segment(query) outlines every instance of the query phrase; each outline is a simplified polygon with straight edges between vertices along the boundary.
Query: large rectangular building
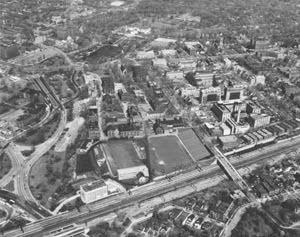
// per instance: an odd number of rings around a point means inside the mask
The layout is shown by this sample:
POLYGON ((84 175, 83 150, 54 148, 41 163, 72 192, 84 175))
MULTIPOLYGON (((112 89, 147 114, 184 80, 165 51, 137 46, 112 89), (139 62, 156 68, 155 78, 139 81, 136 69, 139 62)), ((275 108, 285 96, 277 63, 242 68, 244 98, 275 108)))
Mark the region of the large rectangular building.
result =
POLYGON ((265 114, 260 114, 262 115, 251 115, 249 118, 249 122, 251 126, 255 128, 265 126, 271 123, 270 122, 271 117, 269 115, 265 114))
POLYGON ((221 100, 221 91, 220 87, 210 87, 206 89, 204 89, 204 88, 200 90, 200 100, 202 104, 205 104, 211 102, 217 102, 221 100))
POLYGON ((80 189, 80 196, 83 202, 85 203, 89 203, 94 202, 101 199, 106 197, 108 194, 108 188, 106 184, 103 180, 98 180, 81 186, 80 189))
POLYGON ((250 129, 250 125, 247 123, 238 123, 232 119, 231 118, 226 121, 226 125, 230 128, 231 132, 231 134, 237 134, 249 132, 247 131, 250 129))
POLYGON ((179 65, 178 65, 180 69, 181 70, 185 72, 191 72, 195 71, 197 66, 197 62, 192 58, 193 59, 186 58, 188 59, 180 59, 179 61, 179 65))
POLYGON ((176 39, 162 38, 158 38, 156 39, 149 44, 153 47, 151 48, 168 48, 170 46, 175 44, 177 40, 176 39))
POLYGON ((261 113, 261 109, 259 105, 258 106, 255 102, 249 101, 251 102, 247 102, 246 108, 246 112, 249 114, 255 113, 253 114, 259 114, 261 113))
POLYGON ((228 136, 224 136, 218 137, 218 140, 223 149, 226 150, 231 149, 238 146, 239 142, 238 144, 238 138, 234 135, 230 135, 228 136))
POLYGON ((109 143, 105 147, 105 151, 107 158, 109 168, 113 176, 117 176, 118 180, 128 180, 137 179, 139 174, 145 177, 149 177, 149 172, 147 167, 142 161, 137 151, 137 150, 132 141, 126 140, 115 140, 107 142, 109 143))
POLYGON ((177 82, 178 83, 182 83, 184 80, 184 73, 181 71, 170 71, 172 72, 167 72, 166 74, 166 78, 171 81, 175 83, 177 82))
POLYGON ((188 86, 180 88, 181 92, 181 95, 184 96, 188 96, 199 97, 199 89, 193 86, 189 85, 188 86))
POLYGON ((106 74, 106 75, 101 76, 102 86, 103 94, 109 94, 113 95, 115 91, 115 86, 113 78, 109 75, 106 74))
POLYGON ((224 123, 227 120, 231 117, 231 111, 223 104, 215 103, 212 108, 213 109, 211 109, 213 113, 214 113, 218 120, 224 123))
POLYGON ((241 86, 236 86, 234 87, 226 87, 225 90, 225 102, 231 102, 229 103, 237 102, 241 101, 243 98, 243 87, 241 86))
POLYGON ((220 128, 224 136, 230 135, 231 133, 231 128, 229 127, 224 123, 223 122, 220 126, 220 128))
POLYGON ((137 54, 137 59, 142 59, 140 60, 145 59, 154 59, 155 57, 154 51, 138 51, 137 54))
POLYGON ((200 87, 205 88, 211 87, 213 86, 213 82, 215 74, 212 72, 196 72, 194 77, 196 82, 196 85, 200 87))

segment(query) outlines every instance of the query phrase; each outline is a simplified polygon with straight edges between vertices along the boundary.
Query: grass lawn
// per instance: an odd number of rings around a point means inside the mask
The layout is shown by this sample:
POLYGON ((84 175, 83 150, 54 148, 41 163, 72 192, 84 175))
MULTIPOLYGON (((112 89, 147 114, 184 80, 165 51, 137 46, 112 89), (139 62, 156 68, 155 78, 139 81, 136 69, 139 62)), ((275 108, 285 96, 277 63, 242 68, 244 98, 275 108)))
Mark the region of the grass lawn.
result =
POLYGON ((193 162, 191 158, 177 137, 172 135, 167 135, 169 136, 165 136, 153 137, 149 138, 149 143, 150 147, 149 151, 150 155, 151 171, 155 177, 157 176, 169 173, 182 168, 187 165, 189 165, 193 162))
POLYGON ((9 172, 12 167, 12 164, 10 158, 4 153, 3 153, 0 158, 0 178, 1 178, 9 172))
POLYGON ((190 153, 193 157, 195 161, 197 161, 205 159, 211 156, 211 155, 207 149, 194 132, 191 128, 186 128, 188 129, 179 129, 179 133, 178 135, 181 140, 186 148, 187 149, 188 149, 190 153))
POLYGON ((56 189, 61 185, 62 170, 65 159, 59 158, 53 154, 53 151, 49 151, 35 163, 30 172, 30 178, 29 176, 30 183, 30 187, 33 194, 37 199, 39 199, 42 205, 46 205, 49 198, 51 196, 55 193, 56 189))
POLYGON ((137 166, 142 165, 142 163, 137 152, 136 151, 131 141, 125 140, 115 140, 113 141, 109 141, 108 144, 109 151, 113 158, 113 165, 117 168, 124 168, 137 166))
POLYGON ((0 211, 0 219, 3 218, 4 218, 8 215, 7 214, 5 211, 1 210, 0 211))
POLYGON ((9 191, 14 192, 15 188, 14 190, 14 180, 12 180, 3 188, 9 191))
POLYGON ((73 174, 75 171, 75 159, 72 159, 76 152, 77 148, 87 136, 87 130, 83 127, 79 132, 77 137, 74 143, 70 144, 67 148, 65 154, 59 154, 55 153, 52 149, 38 160, 31 169, 29 178, 30 184, 30 188, 34 196, 39 200, 41 204, 47 207, 53 209, 57 205, 57 201, 64 197, 69 197, 70 195, 74 195, 76 190, 71 185, 73 174), (49 202, 49 197, 53 198, 51 202, 49 202))

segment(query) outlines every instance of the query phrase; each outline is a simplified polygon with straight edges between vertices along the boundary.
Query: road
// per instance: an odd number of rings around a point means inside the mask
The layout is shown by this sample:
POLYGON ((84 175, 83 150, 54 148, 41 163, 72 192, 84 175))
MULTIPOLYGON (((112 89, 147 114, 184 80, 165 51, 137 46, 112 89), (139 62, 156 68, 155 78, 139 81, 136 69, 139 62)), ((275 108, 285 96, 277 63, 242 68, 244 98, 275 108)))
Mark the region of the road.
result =
MULTIPOLYGON (((0 180, 0 187, 4 186, 8 183, 14 178, 16 182, 15 181, 15 186, 18 194, 26 200, 39 204, 32 194, 29 187, 29 177, 31 167, 35 164, 35 162, 47 152, 51 149, 52 146, 56 144, 62 133, 66 125, 67 121, 67 116, 66 111, 63 105, 59 102, 61 105, 61 120, 58 128, 53 136, 45 142, 37 146, 34 153, 26 159, 14 144, 9 145, 6 152, 11 157, 13 167, 12 168, 8 175, 7 175, 0 180)), ((54 47, 41 45, 42 50, 48 50, 52 51, 50 58, 54 54, 63 56, 68 65, 72 66, 73 68, 74 64, 70 59, 64 52, 59 49, 54 47)), ((49 88, 46 88, 50 94, 58 100, 55 93, 49 88)), ((43 124, 44 120, 43 120, 36 126, 43 124)), ((50 112, 48 106, 46 111, 50 112)), ((49 113, 45 116, 48 117, 49 113)), ((74 79, 73 76, 72 74, 72 79, 74 79)))
POLYGON ((12 142, 9 144, 5 151, 10 158, 12 162, 12 168, 8 174, 3 177, 0 181, 0 187, 2 188, 6 185, 12 180, 15 180, 15 184, 16 192, 19 196, 28 201, 35 203, 42 208, 39 203, 32 194, 29 185, 29 178, 30 170, 34 163, 52 147, 58 140, 62 133, 67 121, 66 116, 66 111, 63 109, 62 111, 61 120, 58 128, 54 135, 50 139, 43 143, 37 146, 35 152, 31 154, 32 155, 27 158, 26 159, 16 145, 12 142))
POLYGON ((50 118, 52 110, 51 109, 49 105, 47 103, 46 108, 46 113, 43 117, 42 120, 37 123, 33 125, 28 125, 31 127, 18 133, 13 136, 15 137, 12 137, 8 140, 11 141, 16 140, 18 138, 24 135, 30 130, 35 129, 39 127, 41 127, 48 122, 49 117, 50 118))
MULTIPOLYGON (((64 129, 67 122, 66 110, 62 108, 61 119, 61 120, 58 128, 54 135, 49 139, 45 142, 37 146, 34 153, 31 154, 31 155, 26 161, 23 167, 20 171, 16 177, 16 188, 19 195, 29 201, 35 202, 35 203, 39 204, 32 194, 29 187, 29 178, 30 170, 37 160, 47 152, 48 152, 51 147, 56 144, 56 143, 60 137, 64 129)), ((20 157, 24 155, 20 154, 18 159, 23 159, 20 157)))
POLYGON ((0 227, 2 227, 6 225, 8 223, 15 212, 14 208, 13 207, 2 200, 0 200, 0 209, 5 212, 6 212, 6 217, 0 220, 1 221, 0 223, 0 227))
POLYGON ((244 190, 249 190, 249 188, 247 184, 239 173, 231 163, 219 150, 216 146, 214 146, 214 150, 215 152, 216 158, 226 171, 229 176, 230 174, 231 179, 236 182, 241 189, 244 190))
MULTIPOLYGON (((218 236, 223 237, 230 237, 232 231, 236 226, 245 212, 247 208, 252 207, 259 208, 263 207, 260 205, 266 201, 262 199, 258 199, 254 201, 253 201, 242 206, 237 209, 233 215, 227 222, 220 235, 218 236)), ((266 214, 269 219, 282 230, 299 230, 298 226, 294 224, 290 226, 285 226, 281 224, 270 212, 265 209, 261 210, 266 214)), ((289 192, 283 193, 279 195, 282 199, 286 198, 291 198, 299 200, 300 197, 299 190, 294 190, 293 192, 289 192)), ((278 195, 267 198, 269 199, 268 200, 268 201, 277 199, 278 195)))
POLYGON ((6 147, 5 153, 9 156, 12 163, 12 167, 10 171, 0 180, 0 187, 2 188, 8 184, 15 176, 21 172, 22 168, 23 164, 24 166, 25 159, 20 150, 12 143, 10 143, 7 148, 6 147))
MULTIPOLYGON (((75 210, 70 212, 57 215, 29 224, 24 229, 26 233, 21 233, 20 230, 15 230, 5 234, 7 237, 28 236, 28 237, 41 236, 41 234, 52 229, 72 223, 83 223, 89 220, 91 220, 100 215, 104 215, 128 206, 133 205, 139 202, 147 200, 153 197, 156 197, 182 187, 186 187, 186 186, 202 180, 208 185, 206 181, 209 178, 218 177, 223 173, 217 165, 212 165, 200 171, 194 170, 188 173, 176 176, 169 180, 164 179, 132 190, 131 195, 124 193, 110 197, 81 208, 81 213, 75 210)), ((249 153, 243 156, 235 157, 231 159, 232 164, 237 168, 245 167, 263 160, 269 160, 278 155, 294 151, 300 146, 300 138, 273 145, 267 148, 260 150, 260 156, 255 152, 249 153)))

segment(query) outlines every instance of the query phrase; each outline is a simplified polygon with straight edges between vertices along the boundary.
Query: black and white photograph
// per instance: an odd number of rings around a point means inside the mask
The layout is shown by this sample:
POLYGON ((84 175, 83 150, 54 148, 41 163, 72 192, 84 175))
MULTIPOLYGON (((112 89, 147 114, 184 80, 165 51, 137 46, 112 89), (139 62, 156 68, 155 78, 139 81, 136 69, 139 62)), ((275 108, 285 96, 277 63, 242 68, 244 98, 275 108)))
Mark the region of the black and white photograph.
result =
POLYGON ((0 0, 0 237, 300 237, 300 0, 0 0))

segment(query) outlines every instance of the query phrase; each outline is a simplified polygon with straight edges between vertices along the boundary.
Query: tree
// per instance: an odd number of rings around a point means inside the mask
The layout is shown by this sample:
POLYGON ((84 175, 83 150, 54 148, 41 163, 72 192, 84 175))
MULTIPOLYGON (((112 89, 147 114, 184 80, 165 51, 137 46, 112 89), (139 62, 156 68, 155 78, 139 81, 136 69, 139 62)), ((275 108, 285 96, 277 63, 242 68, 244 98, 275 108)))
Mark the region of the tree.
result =
POLYGON ((185 79, 186 77, 186 79, 191 85, 196 86, 195 76, 193 72, 189 72, 188 74, 187 72, 185 79))
POLYGON ((48 180, 48 183, 52 185, 56 183, 56 177, 52 175, 48 180))
POLYGON ((264 86, 260 83, 256 85, 255 88, 255 89, 259 91, 263 91, 264 90, 264 86))
POLYGON ((287 209, 292 212, 294 212, 296 209, 298 205, 297 206, 297 201, 293 199, 289 199, 287 200, 281 204, 282 207, 287 209))
POLYGON ((25 220, 21 218, 18 218, 14 220, 15 224, 20 228, 23 233, 24 233, 24 228, 23 230, 24 226, 25 228, 26 222, 25 220))
POLYGON ((80 212, 80 208, 83 204, 82 200, 79 198, 77 198, 75 202, 75 206, 78 211, 79 212, 80 212))
POLYGON ((110 227, 108 222, 102 222, 97 225, 93 227, 91 227, 89 232, 89 236, 98 237, 98 236, 105 237, 109 237, 109 233, 110 227))
POLYGON ((53 172, 53 168, 51 164, 47 164, 46 166, 47 174, 52 174, 53 172))

